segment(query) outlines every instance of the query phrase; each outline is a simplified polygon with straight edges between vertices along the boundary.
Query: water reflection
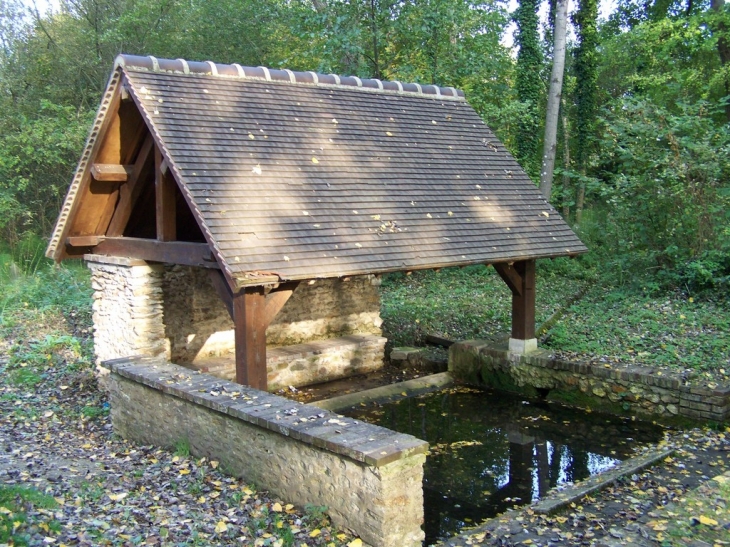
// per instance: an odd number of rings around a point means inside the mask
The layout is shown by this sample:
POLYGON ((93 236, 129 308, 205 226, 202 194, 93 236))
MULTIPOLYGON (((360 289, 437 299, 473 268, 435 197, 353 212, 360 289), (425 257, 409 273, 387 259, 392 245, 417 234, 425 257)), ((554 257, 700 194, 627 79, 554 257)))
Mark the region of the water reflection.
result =
POLYGON ((448 537, 463 527, 496 515, 517 504, 525 504, 538 499, 554 486, 577 481, 605 470, 631 455, 634 447, 641 444, 657 442, 663 434, 658 426, 603 415, 580 412, 550 403, 526 401, 503 393, 456 389, 392 403, 353 410, 348 415, 427 440, 432 447, 424 471, 424 497, 426 544, 448 537))

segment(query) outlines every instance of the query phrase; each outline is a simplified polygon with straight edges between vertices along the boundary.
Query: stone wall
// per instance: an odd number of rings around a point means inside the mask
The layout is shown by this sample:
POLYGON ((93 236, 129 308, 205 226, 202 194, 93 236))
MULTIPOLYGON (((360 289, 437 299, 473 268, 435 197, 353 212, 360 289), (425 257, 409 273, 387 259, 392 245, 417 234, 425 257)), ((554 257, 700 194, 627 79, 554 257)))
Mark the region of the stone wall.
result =
POLYGON ((163 321, 162 292, 163 267, 158 265, 152 266, 141 260, 105 257, 98 257, 87 255, 86 260, 91 272, 91 283, 94 290, 93 302, 94 339, 96 356, 99 361, 125 356, 140 354, 154 356, 166 355, 166 347, 163 321))
POLYGON ((517 392, 530 396, 541 396, 582 407, 601 409, 614 413, 668 419, 688 418, 692 420, 723 422, 730 419, 730 386, 687 385, 680 376, 646 367, 632 365, 598 364, 564 361, 556 358, 547 350, 538 350, 526 355, 520 355, 507 351, 502 342, 495 340, 473 340, 455 343, 449 350, 449 368, 456 380, 477 385, 484 385, 498 389, 517 392))
MULTIPOLYGON (((96 355, 99 361, 135 355, 166 356, 171 361, 228 378, 235 377, 235 350, 233 324, 225 306, 215 291, 206 269, 181 266, 148 265, 145 261, 87 255, 94 291, 94 318, 96 355)), ((292 386, 300 386, 375 370, 383 365, 385 340, 381 335, 379 279, 373 276, 359 276, 346 281, 335 279, 302 282, 267 329, 267 360, 270 389, 292 386)))
POLYGON ((419 439, 337 415, 327 411, 168 364, 159 359, 137 358, 104 363, 111 369, 110 390, 112 424, 116 433, 137 443, 173 447, 183 439, 189 443, 192 455, 218 460, 230 472, 300 507, 308 504, 325 505, 334 525, 352 531, 368 544, 379 547, 420 547, 424 537, 421 527, 423 520, 423 465, 428 445, 419 439))
MULTIPOLYGON (((381 335, 379 279, 371 276, 359 276, 346 281, 335 279, 316 280, 313 284, 302 282, 267 329, 267 345, 271 347, 295 345, 353 334, 381 335)), ((212 356, 231 355, 234 350, 233 324, 205 269, 180 266, 170 266, 166 268, 163 288, 164 298, 165 331, 170 343, 170 360, 179 363, 189 363, 212 356)))

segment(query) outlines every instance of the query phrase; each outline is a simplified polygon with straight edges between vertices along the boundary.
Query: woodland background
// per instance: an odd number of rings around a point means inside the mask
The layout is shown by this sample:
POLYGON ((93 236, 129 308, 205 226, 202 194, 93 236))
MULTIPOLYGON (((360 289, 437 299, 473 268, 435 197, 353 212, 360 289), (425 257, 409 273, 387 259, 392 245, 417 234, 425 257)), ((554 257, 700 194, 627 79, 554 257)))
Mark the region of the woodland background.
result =
MULTIPOLYGON (((452 86, 463 89, 472 105, 520 161, 536 183, 539 179, 547 98, 552 60, 555 1, 541 7, 548 21, 539 21, 540 0, 522 0, 511 14, 505 1, 425 0, 61 0, 59 8, 43 13, 30 1, 0 0, 0 240, 16 266, 28 272, 41 264, 43 247, 54 224, 116 54, 124 53, 318 71, 452 86), (513 32, 515 21, 514 47, 505 46, 504 34, 513 32)), ((620 0, 606 19, 598 20, 597 0, 578 0, 570 5, 567 56, 558 130, 556 168, 551 200, 594 252, 581 259, 620 284, 638 278, 643 285, 694 291, 729 287, 730 272, 730 13, 723 0, 620 0)))

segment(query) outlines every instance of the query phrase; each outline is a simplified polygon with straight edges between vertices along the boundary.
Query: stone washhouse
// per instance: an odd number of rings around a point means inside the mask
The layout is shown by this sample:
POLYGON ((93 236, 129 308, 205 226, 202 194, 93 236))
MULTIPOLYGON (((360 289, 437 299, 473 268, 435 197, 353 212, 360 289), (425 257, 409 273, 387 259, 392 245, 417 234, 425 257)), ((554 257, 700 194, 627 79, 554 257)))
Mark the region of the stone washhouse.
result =
POLYGON ((305 385, 381 368, 385 342, 382 336, 378 286, 383 273, 479 264, 493 265, 513 293, 511 351, 525 353, 536 347, 534 311, 536 258, 579 255, 587 250, 457 89, 284 70, 119 55, 46 253, 52 259, 84 258, 93 274, 95 346, 99 361, 143 354, 214 374, 262 390, 305 385))

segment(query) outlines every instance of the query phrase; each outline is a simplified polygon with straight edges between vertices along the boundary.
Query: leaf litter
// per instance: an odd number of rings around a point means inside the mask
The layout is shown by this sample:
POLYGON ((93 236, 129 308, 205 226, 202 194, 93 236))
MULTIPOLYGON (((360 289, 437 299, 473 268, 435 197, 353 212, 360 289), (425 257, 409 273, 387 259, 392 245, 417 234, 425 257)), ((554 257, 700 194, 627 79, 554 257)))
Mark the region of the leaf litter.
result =
POLYGON ((326 514, 326 508, 295 507, 222 472, 220 462, 192 457, 187 446, 181 445, 174 452, 151 446, 138 446, 114 436, 105 393, 98 387, 90 364, 79 369, 74 363, 23 365, 22 370, 32 369, 41 381, 34 385, 9 381, 16 367, 9 354, 12 344, 8 339, 0 341, 0 544, 74 546, 193 545, 312 546, 340 547, 358 540, 332 526, 326 514), (47 502, 39 504, 27 491, 47 502))

